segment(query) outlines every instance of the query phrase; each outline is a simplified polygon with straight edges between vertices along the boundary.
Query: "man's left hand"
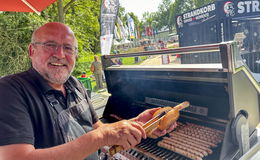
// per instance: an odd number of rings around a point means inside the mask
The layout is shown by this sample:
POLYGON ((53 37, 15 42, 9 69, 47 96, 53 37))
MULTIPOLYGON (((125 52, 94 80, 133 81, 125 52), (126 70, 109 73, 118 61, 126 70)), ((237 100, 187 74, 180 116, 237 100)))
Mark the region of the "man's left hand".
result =
MULTIPOLYGON (((158 110, 161 108, 154 108, 152 109, 148 109, 141 113, 136 117, 131 120, 135 121, 140 124, 143 125, 151 119, 153 118, 153 114, 158 110)), ((167 129, 166 130, 162 130, 158 129, 158 128, 153 131, 151 135, 152 138, 157 138, 166 134, 167 133, 168 133, 174 130, 175 127, 176 129, 177 124, 176 122, 167 129)))

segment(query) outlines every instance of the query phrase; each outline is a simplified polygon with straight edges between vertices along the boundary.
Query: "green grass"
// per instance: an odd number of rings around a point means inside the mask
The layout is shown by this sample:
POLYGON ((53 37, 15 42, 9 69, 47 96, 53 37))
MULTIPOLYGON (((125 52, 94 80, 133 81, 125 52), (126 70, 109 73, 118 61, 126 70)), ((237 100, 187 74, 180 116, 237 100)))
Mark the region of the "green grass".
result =
POLYGON ((147 56, 141 56, 140 59, 141 57, 141 61, 137 63, 135 63, 135 58, 134 57, 130 57, 122 58, 123 60, 123 65, 138 65, 139 64, 146 59, 147 59, 147 56))

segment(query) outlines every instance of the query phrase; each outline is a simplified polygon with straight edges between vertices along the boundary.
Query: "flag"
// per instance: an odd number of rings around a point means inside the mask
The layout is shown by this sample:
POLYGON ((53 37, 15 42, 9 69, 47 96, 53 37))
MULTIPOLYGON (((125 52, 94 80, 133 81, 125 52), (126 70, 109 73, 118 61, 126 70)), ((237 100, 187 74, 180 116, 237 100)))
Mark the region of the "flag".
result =
POLYGON ((149 27, 145 27, 145 32, 146 34, 144 35, 149 36, 149 27))
POLYGON ((152 36, 153 36, 153 29, 149 27, 149 35, 152 36))
POLYGON ((119 26, 120 30, 120 34, 122 39, 127 39, 127 35, 128 37, 127 32, 120 18, 118 16, 117 18, 117 22, 119 26))
POLYGON ((130 17, 127 13, 128 26, 129 30, 130 38, 133 39, 135 38, 135 26, 134 21, 131 16, 130 17))
POLYGON ((120 40, 122 37, 122 35, 119 23, 117 22, 116 24, 117 30, 119 37, 120 40))
POLYGON ((115 26, 114 31, 115 39, 120 39, 120 35, 119 35, 117 26, 115 26))
POLYGON ((113 40, 114 31, 116 19, 118 13, 119 5, 119 0, 101 0, 100 19, 100 31, 101 35, 100 37, 101 53, 102 55, 106 55, 110 54, 110 52, 113 40))
POLYGON ((127 25, 124 26, 126 33, 126 40, 130 34, 129 31, 129 27, 128 29, 127 25))

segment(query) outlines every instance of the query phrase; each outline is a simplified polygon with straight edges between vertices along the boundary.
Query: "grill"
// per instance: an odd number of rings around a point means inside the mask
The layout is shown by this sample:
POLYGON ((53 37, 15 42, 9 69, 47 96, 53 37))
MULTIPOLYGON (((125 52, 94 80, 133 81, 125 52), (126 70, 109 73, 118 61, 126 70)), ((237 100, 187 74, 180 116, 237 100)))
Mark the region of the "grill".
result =
POLYGON ((105 122, 113 122, 119 119, 128 119, 133 117, 148 108, 167 106, 174 106, 184 101, 189 101, 191 106, 181 111, 181 115, 178 121, 178 127, 172 132, 167 135, 156 139, 150 138, 144 140, 134 148, 129 150, 121 152, 108 159, 138 159, 151 160, 155 159, 200 160, 236 160, 249 150, 257 141, 256 127, 259 122, 259 96, 260 88, 248 69, 243 63, 242 58, 238 55, 238 51, 235 43, 229 42, 225 43, 169 49, 165 50, 102 56, 102 61, 104 69, 108 91, 111 95, 108 100, 107 104, 104 111, 102 120, 105 122), (218 53, 221 63, 215 64, 175 64, 174 58, 176 54, 199 54, 218 53), (149 60, 149 58, 155 56, 169 56, 169 64, 157 65, 144 65, 140 64, 130 65, 114 65, 115 59, 122 58, 124 64, 124 58, 133 58, 138 57, 149 60))
POLYGON ((179 123, 178 126, 173 132, 166 136, 162 138, 158 139, 153 139, 149 138, 143 141, 133 149, 121 152, 122 153, 117 155, 114 157, 120 156, 124 156, 129 159, 140 159, 144 160, 155 159, 153 160, 159 159, 163 160, 167 159, 186 160, 197 159, 195 160, 206 159, 216 159, 217 154, 212 154, 214 151, 219 153, 220 149, 219 145, 223 139, 223 131, 214 129, 200 125, 192 123, 179 123), (217 132, 212 134, 212 131, 217 132), (200 135, 203 133, 204 135, 200 135))

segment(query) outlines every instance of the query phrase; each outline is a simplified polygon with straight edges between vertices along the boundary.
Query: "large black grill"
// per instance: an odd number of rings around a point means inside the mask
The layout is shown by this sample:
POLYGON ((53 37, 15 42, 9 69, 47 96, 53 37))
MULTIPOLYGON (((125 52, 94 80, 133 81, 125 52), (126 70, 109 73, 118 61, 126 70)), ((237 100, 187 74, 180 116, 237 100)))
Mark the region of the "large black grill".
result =
POLYGON ((230 160, 234 160, 239 158, 255 144, 257 140, 256 133, 256 127, 259 122, 259 96, 260 88, 248 69, 243 64, 242 58, 237 55, 236 45, 232 43, 222 43, 209 45, 186 47, 174 49, 104 56, 102 57, 108 90, 111 95, 108 100, 103 116, 103 120, 107 122, 112 122, 117 120, 118 118, 127 119, 134 117, 144 110, 149 108, 167 106, 173 106, 184 101, 189 101, 191 106, 181 111, 181 115, 178 121, 179 125, 172 133, 158 139, 149 138, 145 140, 135 148, 127 151, 123 151, 115 156, 109 158, 120 159, 176 159, 230 160), (218 52, 222 63, 214 64, 171 64, 155 65, 146 66, 142 65, 112 65, 112 59, 131 57, 144 57, 148 58, 156 56, 168 56, 171 58, 178 54, 182 54, 205 53, 207 54, 211 52, 218 52), (204 146, 204 143, 209 144, 204 146), (179 137, 186 137, 185 139, 179 137))

